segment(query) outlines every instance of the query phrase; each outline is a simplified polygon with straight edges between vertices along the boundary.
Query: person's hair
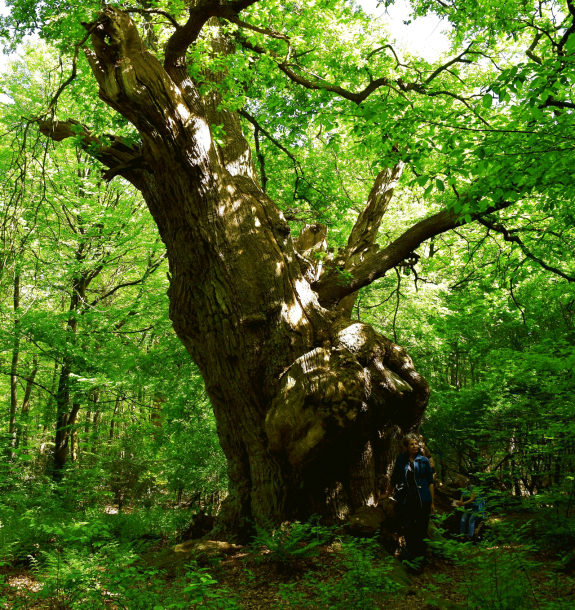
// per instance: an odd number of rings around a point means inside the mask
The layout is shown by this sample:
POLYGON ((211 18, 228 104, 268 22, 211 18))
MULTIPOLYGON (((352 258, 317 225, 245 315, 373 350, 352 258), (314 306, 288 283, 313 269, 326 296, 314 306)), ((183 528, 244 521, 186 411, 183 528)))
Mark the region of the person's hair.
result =
POLYGON ((409 444, 412 440, 416 440, 420 446, 422 444, 421 443, 419 435, 415 433, 407 433, 403 438, 403 447, 407 449, 409 444))

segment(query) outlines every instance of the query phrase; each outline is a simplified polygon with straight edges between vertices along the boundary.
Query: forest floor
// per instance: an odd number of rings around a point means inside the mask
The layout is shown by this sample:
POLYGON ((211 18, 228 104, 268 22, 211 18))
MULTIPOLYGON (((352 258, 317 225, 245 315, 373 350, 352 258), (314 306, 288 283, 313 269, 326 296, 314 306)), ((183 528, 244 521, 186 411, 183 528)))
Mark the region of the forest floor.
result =
MULTIPOLYGON (((255 560, 253 556, 241 551, 223 560, 215 572, 221 585, 237 593, 238 604, 246 610, 265 610, 281 607, 322 609, 335 607, 332 600, 326 601, 326 591, 333 589, 345 579, 346 567, 342 561, 340 549, 328 546, 323 548, 316 558, 295 561, 287 566, 255 560), (288 588, 301 589, 300 604, 287 599, 279 593, 288 588)), ((409 610, 424 607, 426 597, 437 598, 454 602, 453 606, 443 603, 443 607, 464 607, 465 597, 458 592, 457 585, 461 580, 461 575, 453 564, 444 560, 434 562, 420 575, 409 575, 402 566, 396 565, 393 570, 398 587, 396 592, 366 592, 362 595, 356 595, 348 603, 347 608, 394 608, 398 610, 409 610), (435 578, 440 573, 444 579, 441 586, 434 585, 435 578), (444 581, 448 574, 450 583, 444 581)), ((340 600, 342 607, 346 607, 345 587, 338 590, 344 594, 340 600)))
MULTIPOLYGON (((568 610, 575 608, 575 580, 572 570, 559 570, 553 554, 523 547, 512 540, 507 544, 464 544, 454 539, 435 549, 423 573, 414 572, 374 544, 356 539, 337 536, 333 540, 314 547, 307 557, 298 555, 298 548, 305 549, 305 543, 270 550, 264 547, 246 547, 206 540, 191 540, 176 546, 166 540, 149 543, 139 554, 139 558, 126 573, 125 585, 137 594, 121 598, 102 589, 100 603, 83 602, 71 583, 59 582, 50 596, 40 595, 44 586, 41 570, 27 566, 0 565, 0 608, 35 610, 62 610, 102 608, 113 610, 164 610, 168 608, 209 608, 257 610, 284 608, 338 609, 353 610, 380 608, 399 610, 442 608, 450 609, 465 608, 568 610), (195 606, 187 588, 206 600, 195 606), (146 597, 144 589, 154 586, 154 597, 146 597), (169 606, 176 599, 185 605, 169 606), (148 574, 145 578, 135 578, 138 573, 148 574)), ((507 528, 522 528, 525 518, 521 516, 508 519, 507 528)))
MULTIPOLYGON (((473 555, 477 558, 486 550, 467 546, 471 561, 465 564, 438 556, 431 556, 424 570, 420 572, 405 567, 395 557, 379 572, 377 564, 386 565, 383 558, 376 558, 372 576, 380 579, 380 586, 376 583, 369 583, 369 568, 361 564, 357 566, 362 573, 349 575, 354 571, 339 543, 320 547, 318 556, 281 563, 270 558, 270 554, 256 555, 251 549, 229 548, 218 561, 214 561, 210 572, 221 586, 234 593, 240 606, 246 610, 274 609, 279 607, 320 609, 333 608, 389 608, 400 610, 431 608, 493 608, 510 610, 516 608, 575 608, 575 580, 566 574, 554 572, 554 579, 546 568, 513 575, 513 584, 505 580, 510 574, 503 568, 501 581, 498 586, 491 573, 487 575, 477 566, 473 567, 473 555), (472 606, 467 592, 484 589, 484 602, 472 606), (518 592, 524 599, 519 605, 512 601, 518 592), (499 604, 487 599, 492 594, 499 598, 499 604), (393 590, 386 590, 391 585, 393 590)), ((497 560, 512 565, 514 549, 497 548, 487 549, 497 554, 497 560)), ((541 553, 528 557, 532 566, 551 567, 552 557, 541 553)), ((210 559, 200 554, 200 565, 209 565, 210 559)), ((482 597, 481 591, 473 598, 482 597)))

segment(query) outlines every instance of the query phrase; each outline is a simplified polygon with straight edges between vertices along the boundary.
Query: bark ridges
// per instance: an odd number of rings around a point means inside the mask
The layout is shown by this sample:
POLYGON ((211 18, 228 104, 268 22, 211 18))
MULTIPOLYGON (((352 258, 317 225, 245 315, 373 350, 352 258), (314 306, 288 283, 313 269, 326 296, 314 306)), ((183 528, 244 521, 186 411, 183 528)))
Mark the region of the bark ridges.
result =
MULTIPOLYGON (((102 11, 92 35, 93 49, 86 52, 104 101, 125 116, 138 129, 143 143, 133 153, 111 145, 103 160, 113 172, 115 167, 142 192, 166 245, 170 267, 170 315, 176 332, 200 369, 214 410, 220 441, 228 462, 230 493, 221 511, 224 531, 246 532, 252 519, 260 523, 306 517, 315 513, 337 518, 373 499, 380 478, 389 466, 398 423, 405 431, 418 425, 430 391, 405 352, 365 324, 349 322, 350 307, 336 309, 341 299, 354 291, 342 284, 337 268, 326 272, 322 259, 341 269, 363 267, 375 248, 375 236, 401 170, 400 164, 380 175, 348 246, 330 259, 327 253, 327 230, 321 224, 305 227, 295 244, 282 213, 257 184, 249 150, 235 115, 222 113, 212 94, 203 99, 185 70, 185 52, 176 63, 163 65, 145 48, 128 13, 109 6, 102 11), (214 142, 210 129, 211 120, 223 121, 234 135, 221 146, 214 142), (144 164, 137 169, 123 165, 141 154, 144 164)), ((64 129, 44 126, 51 138, 69 137, 64 129)), ((86 146, 95 140, 83 127, 86 146)))

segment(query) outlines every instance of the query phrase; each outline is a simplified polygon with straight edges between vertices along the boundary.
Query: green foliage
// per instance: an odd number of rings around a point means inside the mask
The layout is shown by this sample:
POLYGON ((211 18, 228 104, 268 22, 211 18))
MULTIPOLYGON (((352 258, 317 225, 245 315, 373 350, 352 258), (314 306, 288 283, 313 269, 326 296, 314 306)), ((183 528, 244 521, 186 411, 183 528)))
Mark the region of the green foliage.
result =
MULTIPOLYGON (((558 565, 551 564, 545 565, 535 555, 547 544, 556 527, 541 514, 540 528, 532 521, 519 520, 503 513, 489 519, 484 539, 481 543, 462 542, 455 538, 434 536, 430 543, 435 555, 441 555, 460 567, 463 578, 460 587, 469 608, 487 608, 495 610, 510 610, 514 608, 568 608, 572 602, 562 601, 564 593, 557 589, 565 584, 559 584, 556 571, 558 565), (546 579, 541 578, 542 570, 546 575, 546 579), (554 600, 548 597, 551 590, 554 600)), ((564 530, 573 536, 572 525, 564 523, 564 530)), ((438 525, 447 515, 434 517, 438 525)), ((438 533, 446 533, 439 525, 438 533)))
MULTIPOLYGON (((464 226, 421 245, 418 263, 361 290, 353 315, 405 345, 433 389, 423 426, 441 478, 482 473, 491 495, 489 508, 547 517, 533 524, 539 548, 556 556, 560 569, 571 570, 575 540, 572 524, 575 421, 575 294, 573 285, 575 247, 573 113, 575 39, 572 14, 564 0, 541 3, 462 0, 456 3, 414 0, 414 15, 437 14, 450 24, 451 59, 467 48, 465 57, 442 70, 446 56, 435 62, 400 50, 384 25, 350 1, 332 0, 319 3, 256 2, 241 17, 258 28, 272 28, 291 37, 289 55, 302 75, 313 75, 319 89, 292 86, 277 64, 289 52, 285 40, 225 22, 225 32, 274 52, 256 55, 238 43, 235 54, 214 53, 211 42, 217 31, 210 24, 189 51, 190 73, 204 95, 222 95, 222 109, 246 108, 283 147, 260 133, 260 146, 269 180, 267 189, 299 231, 302 221, 328 223, 330 248, 343 246, 378 172, 402 159, 407 164, 381 231, 381 246, 399 238, 409 226, 441 210, 452 210, 467 223, 490 206, 507 202, 514 207, 487 217, 490 224, 503 223, 520 244, 485 226, 464 226), (390 83, 358 104, 332 94, 330 83, 358 92, 379 77, 390 83)), ((12 101, 0 110, 4 136, 1 144, 0 391, 6 406, 10 402, 8 369, 15 353, 20 357, 16 430, 5 425, 1 439, 7 452, 0 475, 0 563, 31 563, 43 585, 41 596, 72 608, 123 600, 129 608, 182 607, 182 599, 167 603, 156 575, 137 564, 143 537, 169 540, 187 519, 185 511, 171 510, 167 494, 182 498, 226 490, 226 467, 204 383, 170 327, 164 249, 140 197, 120 176, 105 184, 97 161, 81 149, 81 125, 137 144, 139 135, 126 119, 99 101, 86 58, 80 53, 77 77, 60 97, 54 116, 77 118, 76 137, 54 147, 21 119, 44 113, 56 88, 71 72, 71 50, 99 9, 101 2, 63 3, 52 0, 9 0, 10 15, 1 17, 0 33, 9 46, 38 31, 46 43, 33 42, 2 76, 0 88, 12 101), (58 485, 49 479, 57 417, 79 404, 78 419, 58 428, 69 432, 68 464, 58 485), (37 361, 37 368, 26 411, 22 396, 37 361), (62 378, 68 396, 64 410, 55 393, 62 378), (70 308, 80 280, 88 283, 80 301, 70 308), (15 278, 21 282, 20 307, 13 308, 15 278)), ((521 607, 538 597, 529 577, 535 568, 523 533, 512 533, 503 521, 491 539, 492 549, 445 541, 437 550, 470 570, 465 592, 471 604, 495 608, 521 607)), ((283 598, 305 605, 309 590, 328 607, 364 607, 390 583, 371 543, 342 541, 343 580, 324 582, 310 575, 305 585, 286 585, 283 598)), ((286 567, 301 558, 314 557, 329 535, 317 525, 295 524, 258 532, 254 543, 262 558, 286 567)), ((225 607, 224 595, 206 570, 190 567, 188 597, 199 604, 225 607)), ((163 16, 131 14, 158 59, 170 31, 163 16)), ((159 0, 153 7, 167 10, 183 23, 188 15, 185 1, 159 0)), ((228 134, 213 124, 212 134, 221 146, 228 134)), ((343 286, 354 277, 348 270, 335 269, 343 286)), ((253 138, 252 126, 244 122, 246 136, 253 138)))
POLYGON ((366 609, 374 607, 375 599, 388 595, 400 587, 390 574, 394 560, 391 556, 380 557, 381 551, 376 540, 368 539, 345 538, 339 541, 339 545, 344 572, 341 578, 323 578, 311 572, 300 582, 280 585, 279 596, 285 605, 306 608, 327 608, 340 609, 349 608, 366 609))
POLYGON ((396 590, 398 586, 395 581, 388 577, 392 567, 393 557, 385 555, 382 560, 379 544, 373 539, 363 539, 349 538, 341 541, 344 565, 348 570, 340 585, 342 594, 352 601, 351 606, 359 608, 370 607, 368 599, 374 593, 386 593, 396 590))
POLYGON ((73 609, 104 608, 111 602, 115 601, 135 609, 144 610, 172 595, 163 590, 164 586, 156 568, 147 569, 134 564, 139 558, 129 547, 110 540, 90 545, 77 544, 91 537, 101 538, 102 534, 101 528, 83 524, 82 540, 59 528, 50 530, 58 536, 58 540, 52 549, 41 552, 39 558, 31 558, 31 568, 42 587, 36 592, 30 592, 27 600, 22 602, 24 608, 30 602, 48 602, 56 607, 73 609))
MULTIPOLYGON (((210 574, 208 568, 198 568, 197 564, 192 562, 188 567, 189 568, 186 576, 189 582, 184 589, 183 592, 188 594, 192 607, 198 607, 205 608, 209 610, 233 610, 239 608, 234 596, 228 589, 214 587, 218 583, 210 574)), ((178 606, 166 606, 169 608, 178 606)))
POLYGON ((251 546, 260 561, 272 562, 280 565, 282 569, 287 568, 292 561, 299 559, 304 559, 316 556, 319 551, 319 547, 324 544, 333 536, 334 528, 319 525, 319 518, 312 517, 307 523, 296 522, 283 524, 277 528, 267 527, 269 528, 256 527, 256 533, 252 541, 251 546))
POLYGON ((515 530, 513 533, 500 530, 488 540, 492 547, 483 549, 481 553, 474 557, 471 552, 461 560, 463 565, 473 565, 476 576, 469 582, 465 583, 467 600, 471 608, 492 608, 500 610, 510 610, 514 608, 532 608, 536 597, 532 577, 540 564, 532 559, 528 553, 535 549, 527 543, 524 530, 527 526, 515 530))
POLYGON ((54 607, 72 610, 106 608, 111 603, 118 603, 135 610, 148 610, 156 605, 166 608, 187 608, 198 601, 199 592, 215 600, 212 608, 233 608, 238 606, 220 601, 229 598, 227 593, 217 591, 203 569, 196 572, 191 566, 185 580, 168 587, 162 573, 155 567, 148 567, 142 557, 152 544, 174 544, 179 532, 189 520, 189 512, 168 510, 160 506, 119 513, 106 514, 106 501, 111 499, 103 492, 98 496, 90 486, 82 487, 87 472, 76 473, 69 471, 66 478, 56 485, 49 478, 20 482, 15 475, 9 488, 5 481, 0 506, 0 560, 5 565, 28 566, 39 585, 38 590, 21 593, 13 608, 26 608, 35 603, 48 603, 54 607))

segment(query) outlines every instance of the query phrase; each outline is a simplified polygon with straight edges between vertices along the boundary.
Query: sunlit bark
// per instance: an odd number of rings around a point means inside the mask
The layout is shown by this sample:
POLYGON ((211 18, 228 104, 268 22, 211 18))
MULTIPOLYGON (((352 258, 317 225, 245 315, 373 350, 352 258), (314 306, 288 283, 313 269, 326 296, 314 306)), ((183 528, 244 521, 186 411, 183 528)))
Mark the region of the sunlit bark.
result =
MULTIPOLYGON (((185 67, 185 42, 197 24, 189 22, 168 45, 164 67, 144 46, 128 14, 108 6, 102 12, 92 33, 92 47, 87 54, 102 100, 125 116, 138 129, 142 144, 130 149, 118 141, 102 143, 84 129, 85 144, 101 151, 99 158, 109 167, 108 178, 120 174, 141 190, 167 249, 170 274, 170 316, 178 336, 202 372, 216 418, 220 442, 228 461, 230 492, 222 510, 221 532, 244 533, 251 523, 306 517, 315 512, 335 519, 376 498, 389 465, 398 432, 419 425, 430 390, 404 350, 365 325, 350 323, 348 308, 336 308, 344 294, 324 300, 311 288, 323 275, 312 254, 325 248, 325 231, 319 226, 306 230, 295 246, 286 220, 258 183, 249 147, 242 134, 237 115, 220 110, 212 97, 201 97, 185 67), (222 147, 213 140, 209 125, 225 123, 226 141, 222 147)), ((360 259, 373 244, 381 218, 401 169, 399 165, 377 183, 350 242, 344 263, 360 259)), ((46 135, 63 140, 72 125, 47 121, 39 125, 46 135)))

